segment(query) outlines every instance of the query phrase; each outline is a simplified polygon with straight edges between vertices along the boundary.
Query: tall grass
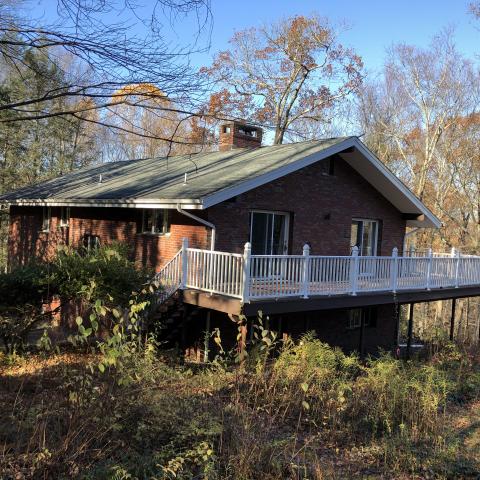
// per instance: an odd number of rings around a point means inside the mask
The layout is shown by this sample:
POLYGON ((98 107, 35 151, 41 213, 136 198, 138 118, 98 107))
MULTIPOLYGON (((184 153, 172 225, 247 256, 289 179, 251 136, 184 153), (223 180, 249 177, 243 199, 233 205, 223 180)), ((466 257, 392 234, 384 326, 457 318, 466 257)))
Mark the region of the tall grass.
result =
POLYGON ((416 476, 432 478, 463 478, 474 475, 480 468, 478 455, 463 449, 460 437, 455 435, 450 418, 452 411, 480 396, 480 373, 477 359, 450 346, 440 352, 430 361, 422 363, 396 361, 387 354, 365 362, 322 343, 310 334, 296 342, 288 341, 279 345, 279 350, 253 348, 242 370, 219 361, 202 368, 180 366, 156 356, 151 346, 125 360, 122 375, 128 375, 129 382, 119 382, 114 371, 111 375, 90 374, 79 364, 41 370, 16 382, 13 376, 0 388, 0 420, 5 427, 0 432, 0 471, 13 477, 20 472, 25 478, 144 479, 307 479, 371 477, 394 478, 416 476))

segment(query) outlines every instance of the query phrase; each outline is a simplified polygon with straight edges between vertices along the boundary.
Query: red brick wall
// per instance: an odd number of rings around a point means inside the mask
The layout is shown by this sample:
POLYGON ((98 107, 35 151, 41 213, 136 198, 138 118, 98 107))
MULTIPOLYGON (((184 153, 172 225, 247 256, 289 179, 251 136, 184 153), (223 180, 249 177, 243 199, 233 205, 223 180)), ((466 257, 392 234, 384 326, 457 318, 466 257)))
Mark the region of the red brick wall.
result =
MULTIPOLYGON (((202 216, 215 224, 217 228, 217 250, 242 252, 244 244, 249 240, 249 212, 253 209, 273 210, 290 212, 290 253, 301 253, 304 243, 310 242, 312 254, 345 255, 350 254, 350 234, 352 218, 357 217, 380 220, 380 231, 379 254, 390 255, 393 247, 401 249, 405 230, 405 223, 400 212, 341 159, 335 161, 335 176, 321 174, 325 170, 317 164, 240 195, 235 202, 224 202, 196 215, 202 216)), ((173 210, 171 233, 165 236, 140 234, 142 212, 138 209, 104 208, 72 208, 69 229, 58 228, 60 208, 53 208, 50 233, 41 233, 42 207, 11 207, 9 253, 12 264, 24 263, 34 255, 45 258, 54 255, 58 244, 80 245, 85 234, 98 235, 104 244, 114 241, 126 242, 130 244, 139 263, 157 268, 170 259, 179 249, 182 237, 189 237, 191 246, 208 249, 210 233, 207 228, 173 210)))
MULTIPOLYGON (((358 351, 360 346, 360 328, 348 329, 349 310, 342 310, 325 310, 313 312, 290 313, 283 315, 268 316, 268 321, 264 316, 264 325, 268 324, 269 329, 278 333, 280 339, 285 333, 296 340, 307 332, 314 332, 318 339, 332 346, 337 346, 348 352, 358 351)), ((365 353, 378 353, 379 349, 391 352, 395 345, 396 321, 395 313, 396 309, 394 304, 378 306, 375 325, 365 327, 363 344, 365 353)), ((218 328, 221 332, 223 347, 227 349, 233 348, 237 341, 237 325, 228 318, 226 314, 218 312, 211 312, 211 318, 210 329, 218 328)), ((203 347, 204 333, 206 327, 205 314, 201 314, 188 324, 187 333, 187 346, 199 345, 203 347)), ((212 352, 216 352, 216 347, 212 341, 210 345, 212 352)), ((250 337, 249 331, 246 338, 250 337)))
MULTIPOLYGON (((286 332, 296 338, 308 331, 314 331, 320 340, 332 346, 338 346, 347 351, 359 350, 360 340, 360 328, 348 329, 349 310, 326 310, 325 311, 290 314, 285 315, 282 321, 282 331, 286 332)), ((396 324, 395 305, 382 305, 377 307, 377 318, 374 326, 366 326, 364 330, 364 352, 375 353, 380 349, 392 351, 395 341, 396 324)))
POLYGON ((11 207, 9 246, 10 265, 25 263, 34 256, 45 259, 54 255, 58 246, 62 244, 76 246, 82 245, 84 234, 99 235, 102 245, 117 241, 127 243, 132 246, 132 255, 142 265, 158 268, 172 257, 180 249, 182 237, 189 237, 191 247, 208 248, 209 236, 207 229, 175 211, 171 211, 171 232, 166 235, 140 234, 141 227, 142 211, 137 209, 105 208, 71 208, 69 228, 59 228, 60 208, 52 208, 50 232, 41 232, 42 207, 11 207))
POLYGON ((217 249, 241 252, 245 242, 249 241, 249 212, 254 209, 290 212, 290 253, 300 254, 306 241, 311 243, 311 254, 338 255, 349 255, 352 217, 380 220, 380 239, 378 253, 382 255, 390 255, 395 246, 401 251, 406 224, 401 213, 385 198, 343 160, 336 159, 333 176, 322 174, 324 170, 319 164, 310 166, 263 186, 238 196, 235 202, 224 202, 208 209, 208 220, 217 226, 217 249))

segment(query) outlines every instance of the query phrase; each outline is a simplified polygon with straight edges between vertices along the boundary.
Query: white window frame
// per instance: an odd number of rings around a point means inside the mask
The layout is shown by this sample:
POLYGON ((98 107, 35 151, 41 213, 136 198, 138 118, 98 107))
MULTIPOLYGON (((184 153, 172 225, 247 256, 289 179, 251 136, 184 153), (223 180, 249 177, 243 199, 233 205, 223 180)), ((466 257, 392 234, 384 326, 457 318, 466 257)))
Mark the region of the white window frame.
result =
POLYGON ((70 207, 61 207, 60 218, 60 219, 59 223, 60 227, 67 227, 69 226, 70 218, 70 207))
POLYGON ((362 316, 365 316, 365 321, 364 326, 369 328, 370 324, 370 315, 367 315, 363 308, 356 308, 348 310, 348 320, 347 329, 352 330, 356 329, 361 328, 362 316))
POLYGON ((159 235, 169 235, 171 228, 170 217, 170 213, 169 209, 144 209, 142 213, 142 234, 159 235), (164 216, 164 219, 162 227, 162 231, 157 231, 156 227, 157 219, 158 212, 163 212, 164 216), (149 231, 146 227, 146 215, 151 212, 153 215, 152 227, 149 231))
POLYGON ((46 233, 50 232, 51 220, 51 207, 44 207, 46 206, 42 207, 42 226, 41 231, 46 233))
MULTIPOLYGON (((367 222, 371 223, 375 225, 375 239, 374 237, 372 252, 370 256, 377 256, 378 248, 379 231, 380 227, 380 221, 375 219, 367 218, 360 218, 354 217, 356 218, 352 218, 351 225, 352 227, 353 222, 363 222, 361 223, 367 222)), ((363 245, 362 243, 359 247, 359 255, 362 255, 363 245)), ((363 233, 361 237, 361 241, 363 244, 363 233)), ((350 247, 353 248, 353 246, 350 247)))
MULTIPOLYGON (((287 254, 289 245, 290 223, 290 213, 282 211, 266 210, 254 209, 256 210, 250 210, 250 231, 249 242, 252 243, 252 236, 253 224, 252 217, 254 213, 272 214, 277 215, 281 215, 285 217, 285 227, 283 243, 283 254, 287 254)), ((272 227, 272 236, 274 229, 272 227)))

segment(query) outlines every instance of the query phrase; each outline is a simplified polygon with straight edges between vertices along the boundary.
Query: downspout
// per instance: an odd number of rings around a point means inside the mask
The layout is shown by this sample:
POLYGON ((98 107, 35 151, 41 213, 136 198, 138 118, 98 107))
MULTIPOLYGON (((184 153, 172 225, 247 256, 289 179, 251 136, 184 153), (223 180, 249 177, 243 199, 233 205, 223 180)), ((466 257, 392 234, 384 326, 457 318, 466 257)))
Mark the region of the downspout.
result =
POLYGON ((177 211, 183 215, 184 215, 206 226, 211 229, 211 243, 210 250, 213 251, 215 250, 215 246, 216 228, 214 224, 196 216, 189 212, 184 210, 181 208, 180 204, 177 204, 177 211))
POLYGON ((402 256, 405 256, 406 254, 407 239, 413 234, 417 232, 420 228, 421 227, 415 227, 410 231, 406 233, 405 232, 404 238, 402 252, 402 256))

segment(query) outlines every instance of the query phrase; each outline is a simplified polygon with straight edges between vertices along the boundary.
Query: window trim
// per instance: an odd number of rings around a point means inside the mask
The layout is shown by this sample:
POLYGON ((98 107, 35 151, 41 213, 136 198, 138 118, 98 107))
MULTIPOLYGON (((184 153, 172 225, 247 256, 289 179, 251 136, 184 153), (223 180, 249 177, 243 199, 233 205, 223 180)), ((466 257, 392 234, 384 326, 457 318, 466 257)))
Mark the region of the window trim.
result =
POLYGON ((70 207, 61 207, 59 223, 60 228, 64 228, 69 227, 70 221, 70 207))
MULTIPOLYGON (((376 224, 375 233, 375 240, 373 243, 373 250, 370 256, 377 256, 378 252, 380 233, 380 221, 379 219, 356 217, 352 217, 351 222, 351 229, 354 222, 362 222, 362 224, 365 222, 370 222, 376 224)), ((362 255, 362 245, 359 246, 359 255, 362 255)), ((350 245, 350 249, 352 250, 355 245, 350 245)), ((363 238, 363 232, 362 235, 363 238)))
MULTIPOLYGON (((290 243, 290 212, 270 210, 254 209, 249 210, 249 242, 252 243, 253 221, 253 214, 258 213, 263 214, 267 214, 280 215, 285 217, 285 225, 284 240, 283 254, 288 254, 290 243)), ((273 236, 273 228, 272 230, 272 238, 273 236)))
POLYGON ((45 233, 49 233, 50 232, 51 224, 51 207, 44 207, 46 206, 42 207, 42 219, 41 232, 45 233))
POLYGON ((166 236, 170 235, 171 231, 170 213, 170 209, 143 209, 142 214, 141 234, 146 235, 166 236), (158 212, 164 212, 164 220, 162 226, 162 231, 155 231, 157 220, 158 212), (146 216, 148 212, 152 212, 153 216, 152 222, 152 226, 151 230, 146 230, 146 216))
POLYGON ((376 327, 377 321, 377 317, 378 313, 376 307, 372 306, 366 307, 361 307, 350 309, 348 311, 347 326, 347 330, 351 331, 356 330, 361 328, 362 316, 364 317, 364 328, 372 328, 376 327), (353 324, 353 318, 355 312, 360 312, 359 318, 359 323, 353 324))

